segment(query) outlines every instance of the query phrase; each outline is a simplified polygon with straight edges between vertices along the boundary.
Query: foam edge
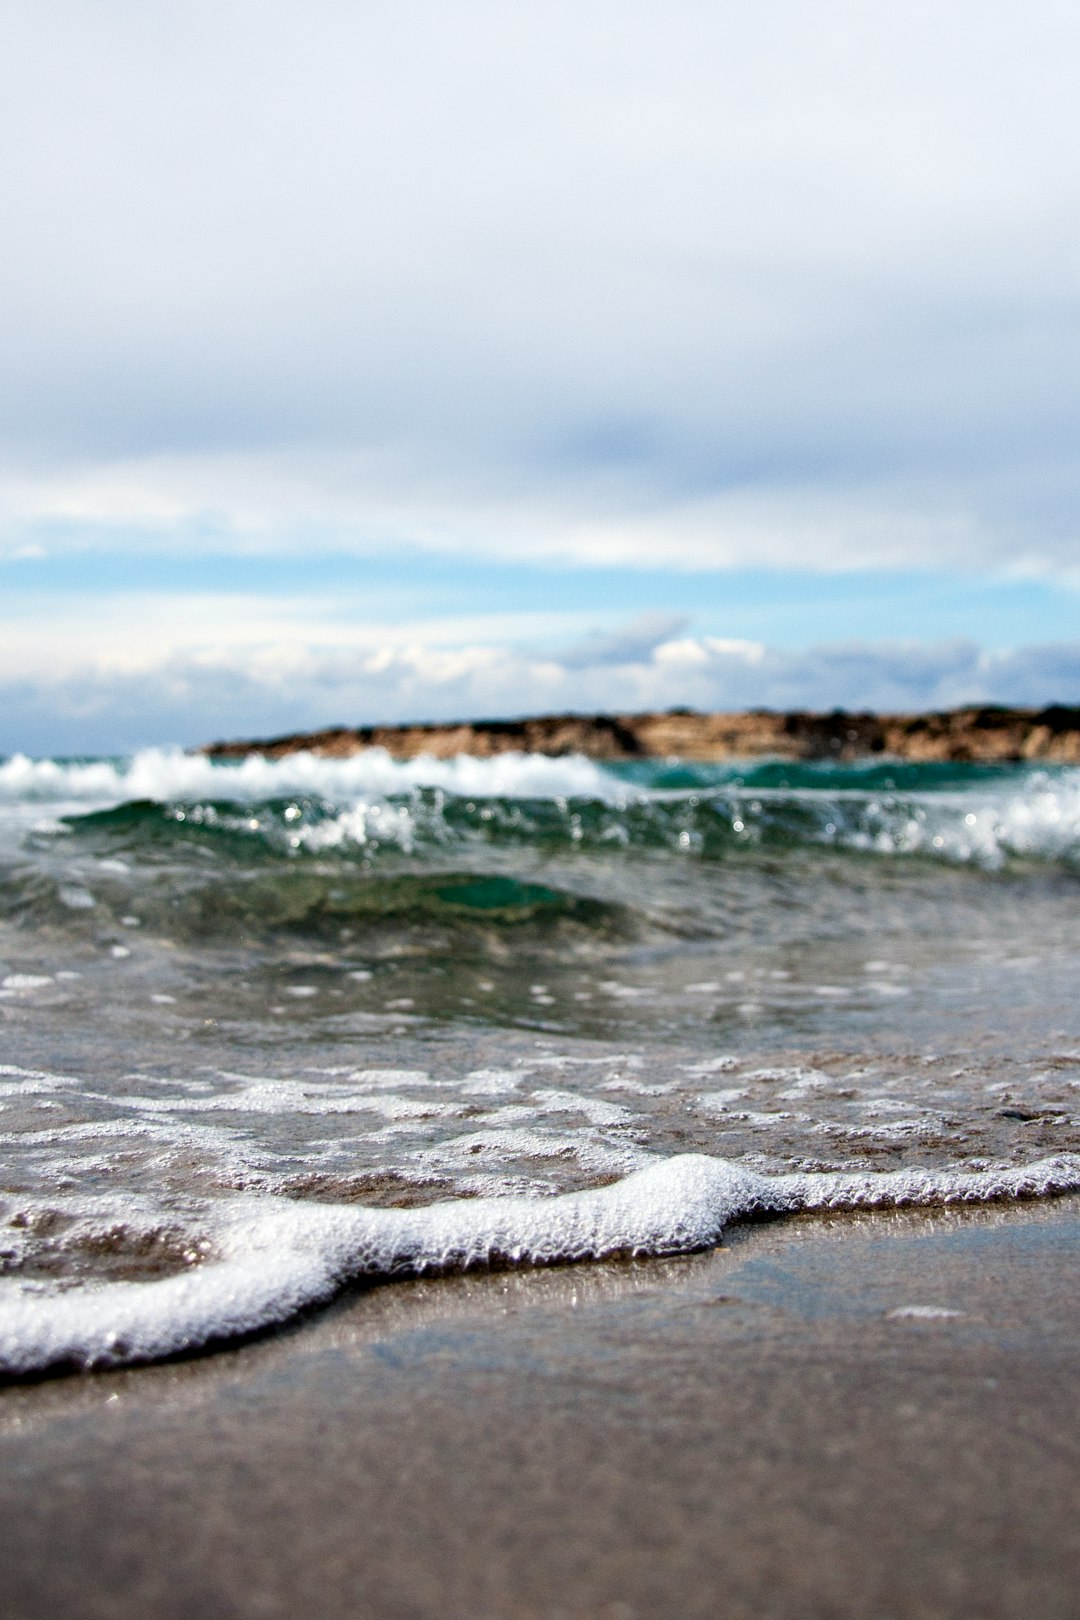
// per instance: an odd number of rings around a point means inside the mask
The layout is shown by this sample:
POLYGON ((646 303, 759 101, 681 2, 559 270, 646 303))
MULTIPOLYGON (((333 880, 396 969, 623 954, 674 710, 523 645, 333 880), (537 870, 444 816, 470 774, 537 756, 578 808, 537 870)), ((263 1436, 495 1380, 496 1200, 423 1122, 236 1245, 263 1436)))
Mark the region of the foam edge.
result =
POLYGON ((286 1321, 304 1308, 322 1302, 349 1280, 444 1274, 499 1265, 550 1265, 623 1255, 662 1256, 713 1247, 731 1221, 755 1215, 830 1208, 856 1209, 1036 1198, 1080 1190, 1080 1156, 1065 1155, 1013 1169, 874 1172, 764 1176, 708 1155, 680 1155, 648 1166, 605 1188, 548 1198, 499 1198, 449 1201, 410 1211, 307 1204, 279 1198, 220 1205, 216 1256, 180 1275, 139 1283, 86 1284, 51 1297, 7 1283, 0 1299, 0 1371, 19 1377, 60 1368, 87 1369, 153 1361, 228 1341, 286 1321))

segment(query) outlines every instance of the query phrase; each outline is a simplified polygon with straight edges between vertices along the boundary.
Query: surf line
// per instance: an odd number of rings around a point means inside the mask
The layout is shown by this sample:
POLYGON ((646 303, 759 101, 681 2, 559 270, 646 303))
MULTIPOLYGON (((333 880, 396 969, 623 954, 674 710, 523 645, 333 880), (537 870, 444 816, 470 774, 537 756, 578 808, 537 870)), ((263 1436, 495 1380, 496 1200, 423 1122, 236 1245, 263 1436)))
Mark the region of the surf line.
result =
POLYGON ((0 1371, 19 1376, 58 1368, 88 1369, 155 1360, 217 1344, 284 1322, 303 1308, 324 1301, 350 1280, 445 1274, 498 1266, 539 1266, 623 1256, 666 1256, 714 1247, 729 1223, 757 1215, 1030 1199, 1080 1190, 1080 1155, 1065 1154, 1017 1168, 761 1175, 718 1157, 690 1154, 664 1159, 604 1188, 552 1197, 459 1199, 406 1210, 303 1203, 283 1198, 242 1198, 205 1207, 211 1219, 213 1256, 182 1273, 153 1281, 77 1285, 51 1297, 7 1281, 0 1292, 0 1371))

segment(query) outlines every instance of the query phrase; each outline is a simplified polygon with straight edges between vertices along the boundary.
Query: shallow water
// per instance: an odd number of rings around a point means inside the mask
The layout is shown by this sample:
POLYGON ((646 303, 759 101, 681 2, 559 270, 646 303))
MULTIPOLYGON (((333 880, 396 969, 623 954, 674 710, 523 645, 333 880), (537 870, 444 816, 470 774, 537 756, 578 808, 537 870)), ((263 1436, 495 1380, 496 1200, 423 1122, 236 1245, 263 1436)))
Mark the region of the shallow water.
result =
POLYGON ((616 768, 538 757, 396 763, 376 749, 352 759, 227 763, 153 750, 127 761, 10 761, 0 766, 0 1139, 3 1145, 0 1305, 91 1302, 94 1289, 202 1277, 241 1206, 420 1206, 440 1199, 565 1193, 600 1186, 678 1154, 703 1153, 755 1174, 876 1173, 920 1165, 940 1172, 1023 1165, 1080 1150, 1080 1034, 1074 1009, 1080 948, 1080 771, 874 763, 864 767, 652 764, 616 768))

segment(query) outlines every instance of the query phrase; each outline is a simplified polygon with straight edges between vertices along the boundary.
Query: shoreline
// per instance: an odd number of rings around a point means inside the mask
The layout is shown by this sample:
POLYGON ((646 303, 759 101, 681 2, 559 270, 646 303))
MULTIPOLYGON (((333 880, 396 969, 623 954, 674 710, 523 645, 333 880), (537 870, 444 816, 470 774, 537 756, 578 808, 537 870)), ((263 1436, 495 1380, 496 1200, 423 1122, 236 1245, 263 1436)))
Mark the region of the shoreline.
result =
POLYGON ((7 1527, 5 1611, 21 1620, 280 1619, 493 1620, 707 1620, 863 1619, 1008 1620, 1020 1612, 1072 1620, 1080 1536, 1072 1506, 1080 1438, 1074 1398, 1080 1363, 1068 1277, 1080 1262, 1080 1197, 1035 1204, 809 1217, 733 1229, 721 1248, 688 1257, 416 1282, 352 1293, 293 1328, 212 1356, 0 1390, 0 1495, 7 1527))
POLYGON ((791 761, 848 763, 873 758, 893 758, 914 762, 1080 764, 1080 707, 1055 705, 1042 708, 970 706, 948 711, 913 714, 778 712, 762 710, 727 713, 701 713, 685 710, 631 714, 547 715, 516 719, 397 725, 342 726, 259 739, 214 742, 193 750, 214 759, 238 759, 254 754, 277 759, 303 750, 327 758, 345 758, 371 747, 382 747, 396 758, 472 756, 489 757, 513 751, 560 756, 576 753, 602 762, 671 757, 706 763, 766 756, 791 761))

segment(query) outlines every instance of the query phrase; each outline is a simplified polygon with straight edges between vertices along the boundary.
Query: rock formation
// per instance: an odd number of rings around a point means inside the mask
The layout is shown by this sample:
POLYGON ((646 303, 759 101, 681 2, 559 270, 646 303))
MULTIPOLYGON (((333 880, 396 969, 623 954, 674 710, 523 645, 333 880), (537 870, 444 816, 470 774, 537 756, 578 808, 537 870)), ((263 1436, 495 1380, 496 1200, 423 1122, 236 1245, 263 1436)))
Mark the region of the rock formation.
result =
POLYGON ((680 709, 655 713, 608 715, 554 715, 521 719, 391 726, 342 727, 257 740, 217 742, 200 751, 214 758, 236 758, 257 753, 274 759, 303 749, 327 757, 346 757, 368 747, 382 747, 395 757, 472 755, 489 756, 518 750, 558 756, 575 753, 599 760, 668 757, 707 761, 766 756, 792 760, 853 760, 880 755, 917 761, 994 762, 1021 761, 1080 764, 1080 708, 1056 706, 1041 709, 974 706, 945 712, 907 715, 753 711, 741 713, 699 713, 680 709))

